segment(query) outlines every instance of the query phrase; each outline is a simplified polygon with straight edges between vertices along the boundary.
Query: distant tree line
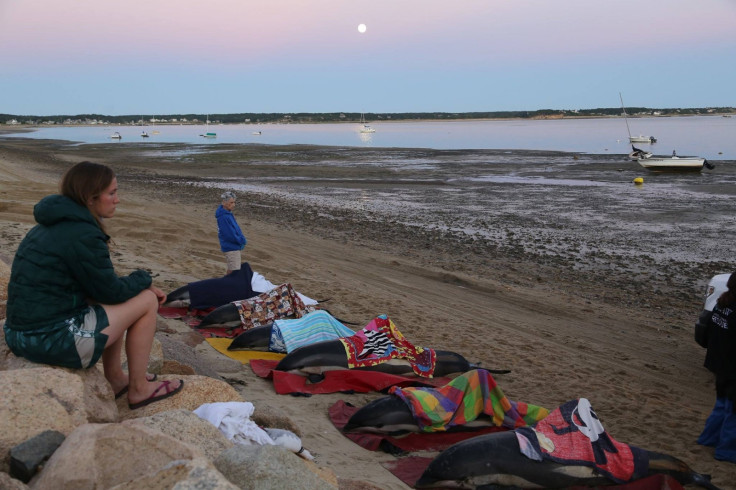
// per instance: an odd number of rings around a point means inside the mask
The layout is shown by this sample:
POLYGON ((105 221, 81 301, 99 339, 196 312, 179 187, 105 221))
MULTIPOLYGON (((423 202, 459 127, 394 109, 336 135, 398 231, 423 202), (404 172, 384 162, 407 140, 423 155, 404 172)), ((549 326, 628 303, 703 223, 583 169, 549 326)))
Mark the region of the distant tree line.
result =
MULTIPOLYGON (((0 114, 0 123, 11 124, 110 124, 122 125, 163 124, 200 124, 208 120, 212 123, 225 124, 248 123, 316 123, 359 122, 361 113, 335 112, 333 113, 254 113, 206 114, 136 115, 113 116, 97 114, 60 115, 46 116, 0 114)), ((605 108, 567 110, 543 109, 532 111, 455 112, 365 113, 366 121, 447 120, 494 119, 519 118, 524 119, 622 116, 621 107, 605 108)), ((643 107, 627 107, 627 115, 632 116, 660 116, 726 114, 736 113, 736 107, 681 108, 656 109, 643 107)))

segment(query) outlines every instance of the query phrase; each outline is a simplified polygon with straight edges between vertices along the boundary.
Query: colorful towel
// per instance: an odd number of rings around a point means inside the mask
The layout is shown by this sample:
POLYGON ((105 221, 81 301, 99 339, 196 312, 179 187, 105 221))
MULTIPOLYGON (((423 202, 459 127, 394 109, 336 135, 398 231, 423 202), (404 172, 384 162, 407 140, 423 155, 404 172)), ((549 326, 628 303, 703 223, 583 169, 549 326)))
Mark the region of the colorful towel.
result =
POLYGON ((344 392, 352 392, 363 393, 385 390, 392 386, 441 386, 449 382, 450 378, 422 378, 414 376, 403 376, 373 371, 348 369, 325 371, 323 380, 313 383, 307 377, 296 374, 275 370, 278 361, 254 359, 250 363, 253 372, 260 377, 272 379, 276 393, 281 394, 301 393, 316 394, 322 394, 344 392))
POLYGON ((493 425, 510 429, 531 425, 546 417, 550 412, 545 408, 527 403, 510 401, 487 370, 477 369, 462 374, 443 387, 435 388, 410 387, 406 388, 392 387, 388 393, 398 396, 409 406, 422 432, 439 432, 446 431, 452 427, 465 425, 483 414, 491 416, 493 425))
POLYGON ((422 377, 432 377, 434 372, 436 356, 434 349, 416 347, 406 340, 393 323, 386 315, 380 315, 374 319, 360 331, 352 336, 339 339, 345 345, 349 368, 356 368, 374 366, 396 358, 409 361, 415 374, 422 377))
POLYGON ((291 285, 286 283, 258 296, 249 299, 231 302, 238 308, 242 330, 239 334, 251 328, 270 324, 276 320, 291 317, 299 318, 316 309, 313 305, 306 306, 291 285))
POLYGON ((322 341, 355 335, 353 331, 341 323, 326 311, 319 310, 307 314, 298 319, 286 320, 276 320, 273 324, 269 350, 273 352, 282 352, 289 353, 302 346, 322 341))
MULTIPOLYGON (((382 434, 365 432, 349 433, 342 434, 355 443, 368 450, 373 451, 381 450, 390 453, 425 451, 441 451, 461 441, 480 435, 507 430, 503 428, 488 426, 469 431, 423 433, 411 433, 398 437, 382 434)), ((350 418, 360 409, 340 399, 329 408, 328 415, 334 426, 341 431, 350 418)))
POLYGON ((545 418, 532 427, 523 427, 515 430, 522 453, 534 460, 549 459, 563 464, 570 463, 590 466, 617 483, 625 483, 645 476, 648 465, 648 458, 646 453, 632 446, 618 442, 608 435, 586 398, 567 402, 556 409, 545 418))

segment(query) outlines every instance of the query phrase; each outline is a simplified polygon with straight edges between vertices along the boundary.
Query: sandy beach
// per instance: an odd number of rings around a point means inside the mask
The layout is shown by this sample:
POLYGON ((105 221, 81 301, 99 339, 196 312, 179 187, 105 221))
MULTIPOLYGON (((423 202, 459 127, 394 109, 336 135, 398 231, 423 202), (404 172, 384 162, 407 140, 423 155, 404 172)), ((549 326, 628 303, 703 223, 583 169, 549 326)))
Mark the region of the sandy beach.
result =
MULTIPOLYGON (((240 193, 235 214, 249 241, 243 258, 274 284, 287 282, 311 298, 331 298, 325 307, 340 318, 363 325, 379 314, 387 313, 407 339, 418 345, 457 352, 484 367, 512 370, 495 378, 509 398, 553 408, 573 398, 587 397, 607 430, 616 440, 678 457, 698 472, 711 474, 717 487, 736 489, 736 465, 713 460, 713 450, 694 444, 715 399, 714 379, 702 365, 705 352, 693 341, 692 327, 702 308, 702 291, 712 274, 733 271, 734 263, 720 257, 701 262, 686 256, 663 271, 654 254, 635 256, 623 248, 584 263, 573 258, 581 242, 560 240, 535 246, 560 249, 554 260, 531 246, 511 249, 443 232, 440 227, 424 232, 399 221, 380 221, 368 212, 339 212, 317 201, 295 200, 284 194, 240 193)), ((107 228, 114 240, 113 257, 119 275, 140 267, 152 271, 155 285, 168 292, 189 282, 223 275, 224 260, 218 246, 214 213, 222 189, 207 186, 230 179, 280 179, 301 193, 312 187, 316 196, 333 181, 358 182, 368 193, 380 188, 400 192, 431 184, 431 175, 410 184, 375 167, 361 164, 361 150, 224 145, 204 159, 195 152, 180 156, 182 145, 167 145, 156 151, 136 145, 72 145, 51 140, 0 140, 0 258, 9 264, 22 237, 33 225, 32 208, 41 197, 54 192, 61 174, 72 164, 86 159, 110 165, 117 173, 122 201, 107 228), (333 161, 348 161, 354 165, 333 165, 333 161)), ((356 480, 387 489, 408 488, 379 464, 395 456, 364 450, 340 434, 329 421, 326 409, 340 398, 360 406, 381 394, 317 395, 307 398, 276 395, 270 382, 257 378, 248 367, 226 376, 249 402, 276 410, 292 419, 302 432, 304 445, 320 465, 332 469, 341 480, 356 480)), ((673 230, 663 240, 685 239, 702 227, 703 215, 679 215, 683 228, 673 230)), ((541 222, 532 219, 543 211, 509 214, 504 219, 523 229, 526 223, 540 228, 566 225, 551 218, 541 222)), ((171 335, 192 339, 182 322, 161 319, 160 326, 171 335)), ((514 151, 517 158, 568 158, 571 165, 579 164, 569 155, 514 151)), ((733 204, 721 204, 717 212, 733 222, 733 204)), ((590 221, 586 229, 606 239, 602 224, 590 221)), ((467 158, 456 151, 432 157, 437 159, 467 158)), ((522 198, 512 193, 497 197, 509 202, 522 198)), ((637 229, 631 229, 627 241, 637 242, 637 229)), ((392 150, 371 149, 389 159, 392 150)), ((594 165, 620 165, 605 158, 594 165)), ((709 189, 713 192, 734 193, 732 189, 709 189)), ((731 161, 722 172, 735 172, 731 161)), ((628 169, 620 177, 629 180, 628 169)))

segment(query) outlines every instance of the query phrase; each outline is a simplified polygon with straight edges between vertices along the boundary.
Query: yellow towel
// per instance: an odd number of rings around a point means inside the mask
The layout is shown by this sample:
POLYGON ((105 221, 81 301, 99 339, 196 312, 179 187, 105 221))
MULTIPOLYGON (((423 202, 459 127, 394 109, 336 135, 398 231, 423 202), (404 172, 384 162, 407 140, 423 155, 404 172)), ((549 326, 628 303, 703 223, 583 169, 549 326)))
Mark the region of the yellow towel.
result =
POLYGON ((228 338, 216 338, 212 337, 205 340, 216 350, 221 353, 244 364, 248 364, 251 359, 279 360, 283 358, 286 354, 264 351, 242 350, 235 350, 231 351, 227 350, 228 346, 232 343, 232 339, 228 338))

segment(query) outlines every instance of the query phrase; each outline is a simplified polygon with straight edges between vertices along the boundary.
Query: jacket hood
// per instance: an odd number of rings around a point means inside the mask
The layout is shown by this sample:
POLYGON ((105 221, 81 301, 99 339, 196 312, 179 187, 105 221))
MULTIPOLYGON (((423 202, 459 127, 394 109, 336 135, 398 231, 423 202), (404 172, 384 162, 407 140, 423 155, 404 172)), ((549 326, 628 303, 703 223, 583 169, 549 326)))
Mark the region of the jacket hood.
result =
POLYGON ((216 218, 218 218, 226 214, 232 214, 231 212, 226 209, 221 205, 216 209, 215 214, 216 218))
POLYGON ((87 222, 97 226, 97 222, 90 212, 87 208, 78 204, 66 196, 60 195, 51 195, 43 198, 34 208, 34 218, 40 224, 46 226, 50 226, 62 221, 72 221, 87 222))

